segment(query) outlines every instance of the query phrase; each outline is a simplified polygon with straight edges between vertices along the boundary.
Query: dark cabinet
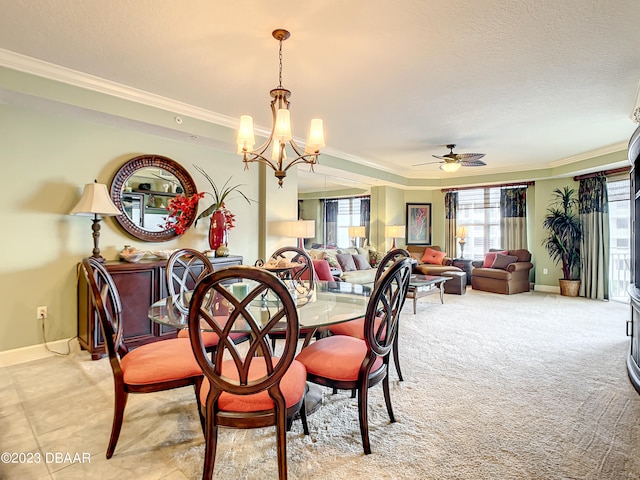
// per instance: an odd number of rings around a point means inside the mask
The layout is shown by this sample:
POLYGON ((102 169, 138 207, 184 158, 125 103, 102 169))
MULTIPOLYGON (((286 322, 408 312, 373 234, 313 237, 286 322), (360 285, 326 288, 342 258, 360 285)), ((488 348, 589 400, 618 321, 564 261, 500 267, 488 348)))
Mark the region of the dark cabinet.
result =
MULTIPOLYGON (((139 263, 107 262, 105 266, 113 278, 120 295, 123 309, 122 321, 125 344, 130 348, 176 335, 175 329, 153 323, 147 316, 149 306, 156 301, 167 296, 167 288, 165 274, 166 260, 139 261, 139 263)), ((82 273, 78 279, 78 337, 81 347, 89 352, 94 360, 99 358, 105 353, 100 326, 94 312, 87 283, 82 273)), ((215 270, 229 266, 242 264, 243 258, 239 256, 210 258, 215 270)))
POLYGON ((640 128, 638 128, 630 139, 628 160, 632 163, 630 178, 631 190, 630 194, 631 218, 631 283, 629 287, 630 305, 630 317, 627 323, 627 334, 630 338, 630 347, 627 359, 627 367, 629 378, 636 389, 640 394, 640 344, 639 340, 640 334, 640 231, 637 230, 640 226, 640 128))

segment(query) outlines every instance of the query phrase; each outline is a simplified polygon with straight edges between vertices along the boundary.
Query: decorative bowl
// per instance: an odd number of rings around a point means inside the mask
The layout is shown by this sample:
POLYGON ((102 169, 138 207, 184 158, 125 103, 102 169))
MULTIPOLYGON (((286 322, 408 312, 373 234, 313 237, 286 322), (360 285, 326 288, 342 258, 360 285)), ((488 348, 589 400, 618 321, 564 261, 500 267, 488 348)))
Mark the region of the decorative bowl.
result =
POLYGON ((144 251, 137 251, 133 252, 120 252, 119 255, 121 259, 128 262, 135 263, 139 262, 146 254, 146 252, 144 251))
POLYGON ((158 250, 150 252, 151 253, 157 257, 163 259, 167 259, 172 255, 175 250, 158 250))

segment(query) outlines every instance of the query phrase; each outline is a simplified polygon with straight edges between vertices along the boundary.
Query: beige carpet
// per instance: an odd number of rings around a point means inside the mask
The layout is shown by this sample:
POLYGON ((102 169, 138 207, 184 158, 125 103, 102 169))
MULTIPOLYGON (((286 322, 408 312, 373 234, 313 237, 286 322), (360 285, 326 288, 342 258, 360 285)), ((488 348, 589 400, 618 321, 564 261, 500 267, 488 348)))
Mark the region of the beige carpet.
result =
MULTIPOLYGON (((297 479, 640 479, 640 397, 627 380, 625 362, 629 342, 624 332, 630 309, 624 304, 561 297, 537 292, 507 296, 471 291, 464 296, 446 295, 442 306, 435 295, 419 300, 417 316, 407 304, 402 317, 400 344, 404 383, 392 371, 392 399, 398 423, 389 424, 380 387, 372 388, 370 402, 371 456, 362 454, 355 403, 346 392, 334 395, 326 389, 322 408, 309 417, 311 436, 303 437, 299 421, 288 436, 289 477, 297 479)), ((190 389, 175 392, 131 397, 119 446, 112 460, 104 460, 111 411, 98 416, 91 432, 101 445, 93 466, 81 469, 88 479, 105 463, 113 469, 110 478, 144 478, 199 479, 202 471, 203 440, 190 389)), ((273 429, 247 431, 221 429, 214 478, 253 479, 277 478, 273 429)), ((112 398, 107 362, 80 362, 86 375, 99 381, 107 406, 112 398)), ((83 478, 71 467, 54 478, 83 478)))

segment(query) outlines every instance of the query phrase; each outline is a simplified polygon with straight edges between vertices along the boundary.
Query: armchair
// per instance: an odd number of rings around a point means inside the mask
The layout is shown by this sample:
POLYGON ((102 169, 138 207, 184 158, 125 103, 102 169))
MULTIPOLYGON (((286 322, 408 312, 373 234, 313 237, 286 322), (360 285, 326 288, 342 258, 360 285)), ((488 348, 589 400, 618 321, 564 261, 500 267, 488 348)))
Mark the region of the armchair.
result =
MULTIPOLYGON (((474 261, 471 280, 473 289, 502 294, 512 294, 526 292, 530 291, 530 283, 529 279, 530 271, 533 267, 531 260, 531 253, 525 249, 518 249, 506 251, 506 255, 516 257, 514 261, 497 269, 494 262, 490 267, 486 260, 474 261)), ((497 254, 499 253, 504 255, 505 251, 493 249, 489 253, 497 254)))

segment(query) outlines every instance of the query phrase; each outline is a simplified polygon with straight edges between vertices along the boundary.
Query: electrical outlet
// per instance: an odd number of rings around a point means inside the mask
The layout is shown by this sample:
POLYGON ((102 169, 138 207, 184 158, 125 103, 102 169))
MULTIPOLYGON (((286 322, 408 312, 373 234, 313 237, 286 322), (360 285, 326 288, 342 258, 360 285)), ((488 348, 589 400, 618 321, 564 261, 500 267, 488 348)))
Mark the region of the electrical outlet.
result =
POLYGON ((543 273, 544 275, 548 274, 548 270, 547 268, 543 268, 543 273))
POLYGON ((47 318, 47 306, 41 306, 37 307, 37 318, 39 319, 43 319, 43 320, 47 318))

